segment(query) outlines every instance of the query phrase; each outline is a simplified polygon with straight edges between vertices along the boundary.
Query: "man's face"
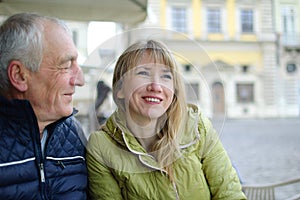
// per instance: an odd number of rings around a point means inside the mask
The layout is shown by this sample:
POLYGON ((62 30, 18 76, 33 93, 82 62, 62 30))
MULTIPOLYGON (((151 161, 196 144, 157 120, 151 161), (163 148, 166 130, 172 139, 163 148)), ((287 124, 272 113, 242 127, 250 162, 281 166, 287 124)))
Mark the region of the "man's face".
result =
POLYGON ((73 110, 72 97, 75 91, 75 86, 80 86, 84 85, 84 80, 83 73, 77 62, 77 50, 71 38, 64 29, 53 23, 50 22, 45 25, 44 46, 44 54, 40 69, 38 72, 30 72, 28 80, 28 90, 26 93, 26 98, 30 101, 37 116, 39 122, 52 122, 71 114, 73 110))

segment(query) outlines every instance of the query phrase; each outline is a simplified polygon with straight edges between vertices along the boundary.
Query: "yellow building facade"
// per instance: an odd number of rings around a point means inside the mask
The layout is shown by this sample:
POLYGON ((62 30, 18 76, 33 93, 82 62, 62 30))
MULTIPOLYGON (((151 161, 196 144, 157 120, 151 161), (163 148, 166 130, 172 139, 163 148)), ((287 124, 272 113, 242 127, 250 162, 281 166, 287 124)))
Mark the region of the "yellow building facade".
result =
POLYGON ((213 117, 225 116, 229 118, 276 117, 299 117, 299 106, 297 102, 282 106, 281 101, 283 97, 279 80, 282 78, 278 54, 278 34, 275 30, 274 2, 270 0, 149 0, 148 19, 138 27, 146 28, 153 27, 166 30, 167 34, 162 34, 158 38, 164 41, 177 56, 182 66, 182 73, 186 82, 188 100, 199 105, 208 116, 213 117))

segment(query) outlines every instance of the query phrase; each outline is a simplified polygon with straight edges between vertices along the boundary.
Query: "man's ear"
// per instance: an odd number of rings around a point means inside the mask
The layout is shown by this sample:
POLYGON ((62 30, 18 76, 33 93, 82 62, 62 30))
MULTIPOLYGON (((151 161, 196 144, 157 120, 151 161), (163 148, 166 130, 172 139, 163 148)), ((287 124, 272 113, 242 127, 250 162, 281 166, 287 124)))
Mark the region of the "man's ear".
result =
POLYGON ((18 91, 23 92, 27 90, 28 89, 27 80, 27 76, 28 70, 26 70, 25 66, 19 61, 11 61, 8 67, 8 77, 12 86, 18 90, 18 91))

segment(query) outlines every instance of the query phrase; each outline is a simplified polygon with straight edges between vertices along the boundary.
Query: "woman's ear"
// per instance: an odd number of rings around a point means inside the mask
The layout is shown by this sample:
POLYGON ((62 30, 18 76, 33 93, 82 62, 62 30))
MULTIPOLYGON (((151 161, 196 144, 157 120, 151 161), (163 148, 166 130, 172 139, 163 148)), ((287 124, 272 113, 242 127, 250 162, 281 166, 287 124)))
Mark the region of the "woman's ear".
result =
POLYGON ((123 89, 123 81, 121 80, 119 80, 115 88, 115 89, 117 92, 116 93, 116 97, 119 99, 124 99, 125 97, 125 95, 123 89))
POLYGON ((117 92, 116 97, 120 99, 126 98, 125 97, 125 93, 124 95, 123 89, 121 86, 117 92))
POLYGON ((14 61, 11 61, 8 67, 8 77, 13 87, 19 91, 22 92, 26 91, 28 89, 27 80, 27 76, 28 70, 26 70, 25 66, 19 61, 14 61))

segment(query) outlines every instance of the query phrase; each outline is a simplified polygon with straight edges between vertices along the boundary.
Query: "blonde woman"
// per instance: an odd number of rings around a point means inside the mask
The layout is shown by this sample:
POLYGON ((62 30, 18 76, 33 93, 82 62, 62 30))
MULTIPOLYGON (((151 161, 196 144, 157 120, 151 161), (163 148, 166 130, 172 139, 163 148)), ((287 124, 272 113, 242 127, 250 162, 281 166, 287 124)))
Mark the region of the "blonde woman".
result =
POLYGON ((145 199, 158 200, 183 199, 188 200, 199 199, 203 200, 216 199, 226 199, 230 200, 241 199, 246 199, 242 191, 239 179, 218 137, 209 120, 203 116, 196 106, 187 104, 183 85, 176 61, 171 53, 163 43, 152 40, 138 42, 130 46, 119 58, 115 67, 113 79, 113 97, 118 109, 110 117, 100 130, 91 134, 88 144, 87 158, 89 177, 90 194, 92 199, 145 199))

